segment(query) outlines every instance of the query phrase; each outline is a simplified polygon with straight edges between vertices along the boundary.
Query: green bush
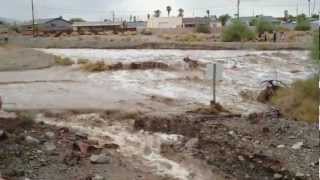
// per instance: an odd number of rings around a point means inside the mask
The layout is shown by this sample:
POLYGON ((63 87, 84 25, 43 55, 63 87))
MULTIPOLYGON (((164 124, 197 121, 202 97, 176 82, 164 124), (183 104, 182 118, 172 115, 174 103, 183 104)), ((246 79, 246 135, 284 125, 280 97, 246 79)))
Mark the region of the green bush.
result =
POLYGON ((297 16, 297 24, 295 28, 295 30, 300 31, 309 31, 311 28, 310 22, 309 21, 305 15, 304 14, 300 14, 302 15, 297 16))
POLYGON ((311 28, 310 23, 306 20, 305 20, 301 22, 298 22, 296 28, 295 26, 295 30, 300 31, 309 31, 311 28))
POLYGON ((197 24, 196 31, 198 33, 210 33, 211 31, 209 24, 199 24, 198 26, 197 24))
POLYGON ((222 36, 222 40, 225 42, 246 41, 252 40, 255 39, 255 34, 246 24, 241 22, 241 21, 236 20, 224 30, 222 36))
POLYGON ((270 22, 265 20, 261 18, 259 18, 256 23, 256 32, 260 34, 264 33, 265 32, 269 32, 269 33, 273 32, 274 28, 274 26, 270 22))

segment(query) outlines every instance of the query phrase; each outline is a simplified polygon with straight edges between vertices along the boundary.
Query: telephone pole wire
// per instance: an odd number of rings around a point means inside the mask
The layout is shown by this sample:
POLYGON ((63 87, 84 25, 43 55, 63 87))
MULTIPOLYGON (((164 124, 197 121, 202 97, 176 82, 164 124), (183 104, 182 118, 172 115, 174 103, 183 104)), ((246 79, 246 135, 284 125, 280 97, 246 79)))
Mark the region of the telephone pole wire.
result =
POLYGON ((31 0, 32 12, 32 29, 33 37, 35 37, 35 21, 34 8, 34 4, 33 0, 31 0))

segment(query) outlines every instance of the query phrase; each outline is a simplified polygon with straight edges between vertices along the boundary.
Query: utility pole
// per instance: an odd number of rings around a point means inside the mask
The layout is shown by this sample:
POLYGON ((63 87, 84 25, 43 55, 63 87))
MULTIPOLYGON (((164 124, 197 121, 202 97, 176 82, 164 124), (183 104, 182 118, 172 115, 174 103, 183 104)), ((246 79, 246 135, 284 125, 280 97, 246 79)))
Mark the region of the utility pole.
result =
POLYGON ((112 20, 114 24, 115 21, 115 11, 112 11, 112 20))
POLYGON ((239 21, 240 15, 240 0, 237 0, 237 18, 239 21))
POLYGON ((311 17, 311 0, 308 0, 308 5, 309 13, 309 17, 311 17))
POLYGON ((35 22, 34 9, 34 4, 33 0, 31 0, 32 12, 32 29, 33 37, 35 37, 35 22))

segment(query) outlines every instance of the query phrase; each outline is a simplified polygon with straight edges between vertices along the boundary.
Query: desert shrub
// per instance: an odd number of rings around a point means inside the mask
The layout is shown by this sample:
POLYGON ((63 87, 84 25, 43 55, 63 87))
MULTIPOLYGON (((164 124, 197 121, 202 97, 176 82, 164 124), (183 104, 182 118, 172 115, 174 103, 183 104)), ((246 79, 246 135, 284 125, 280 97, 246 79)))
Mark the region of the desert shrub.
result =
POLYGON ((297 24, 295 28, 295 30, 300 31, 309 31, 311 28, 310 22, 309 21, 303 13, 301 16, 300 14, 297 18, 297 24))
POLYGON ((211 30, 209 24, 200 24, 196 26, 196 32, 199 33, 207 33, 205 34, 211 33, 211 30))
POLYGON ((296 81, 290 88, 286 88, 280 89, 272 99, 272 103, 279 108, 282 114, 287 117, 293 119, 302 121, 311 122, 309 123, 317 122, 318 118, 319 98, 318 77, 314 77, 309 79, 296 81))
POLYGON ((85 64, 89 63, 89 60, 87 59, 78 59, 77 63, 80 64, 85 64))
POLYGON ((270 22, 263 19, 264 18, 259 18, 256 23, 256 32, 260 34, 264 33, 265 32, 269 32, 269 33, 273 32, 274 28, 274 27, 270 22))
POLYGON ((290 29, 282 26, 276 26, 275 29, 276 31, 281 32, 287 32, 292 31, 290 29))
POLYGON ((226 28, 223 32, 222 35, 222 40, 226 42, 243 41, 253 40, 255 38, 255 34, 246 24, 236 20, 237 21, 233 21, 232 24, 227 27, 226 28))
POLYGON ((205 39, 201 36, 196 34, 186 34, 188 35, 184 35, 177 38, 178 41, 187 42, 193 42, 202 41, 205 39))
POLYGON ((21 126, 19 127, 23 127, 26 128, 31 127, 34 123, 34 121, 36 117, 35 113, 31 112, 18 112, 17 114, 17 118, 21 121, 19 125, 21 126))
POLYGON ((102 61, 98 61, 96 62, 89 62, 85 64, 84 63, 81 67, 81 69, 89 72, 97 72, 106 71, 107 69, 107 68, 106 64, 102 61))
POLYGON ((69 66, 75 63, 70 59, 69 58, 65 58, 57 56, 56 56, 55 59, 55 63, 58 65, 65 66, 69 66))

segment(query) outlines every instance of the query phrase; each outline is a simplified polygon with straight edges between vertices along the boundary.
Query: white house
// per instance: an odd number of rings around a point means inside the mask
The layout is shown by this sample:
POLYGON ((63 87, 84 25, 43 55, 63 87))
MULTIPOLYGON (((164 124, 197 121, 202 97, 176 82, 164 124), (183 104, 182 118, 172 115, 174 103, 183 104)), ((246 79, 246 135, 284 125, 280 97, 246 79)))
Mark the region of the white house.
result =
POLYGON ((154 29, 164 29, 181 28, 182 26, 183 18, 181 17, 153 17, 149 19, 147 23, 147 28, 154 29))

